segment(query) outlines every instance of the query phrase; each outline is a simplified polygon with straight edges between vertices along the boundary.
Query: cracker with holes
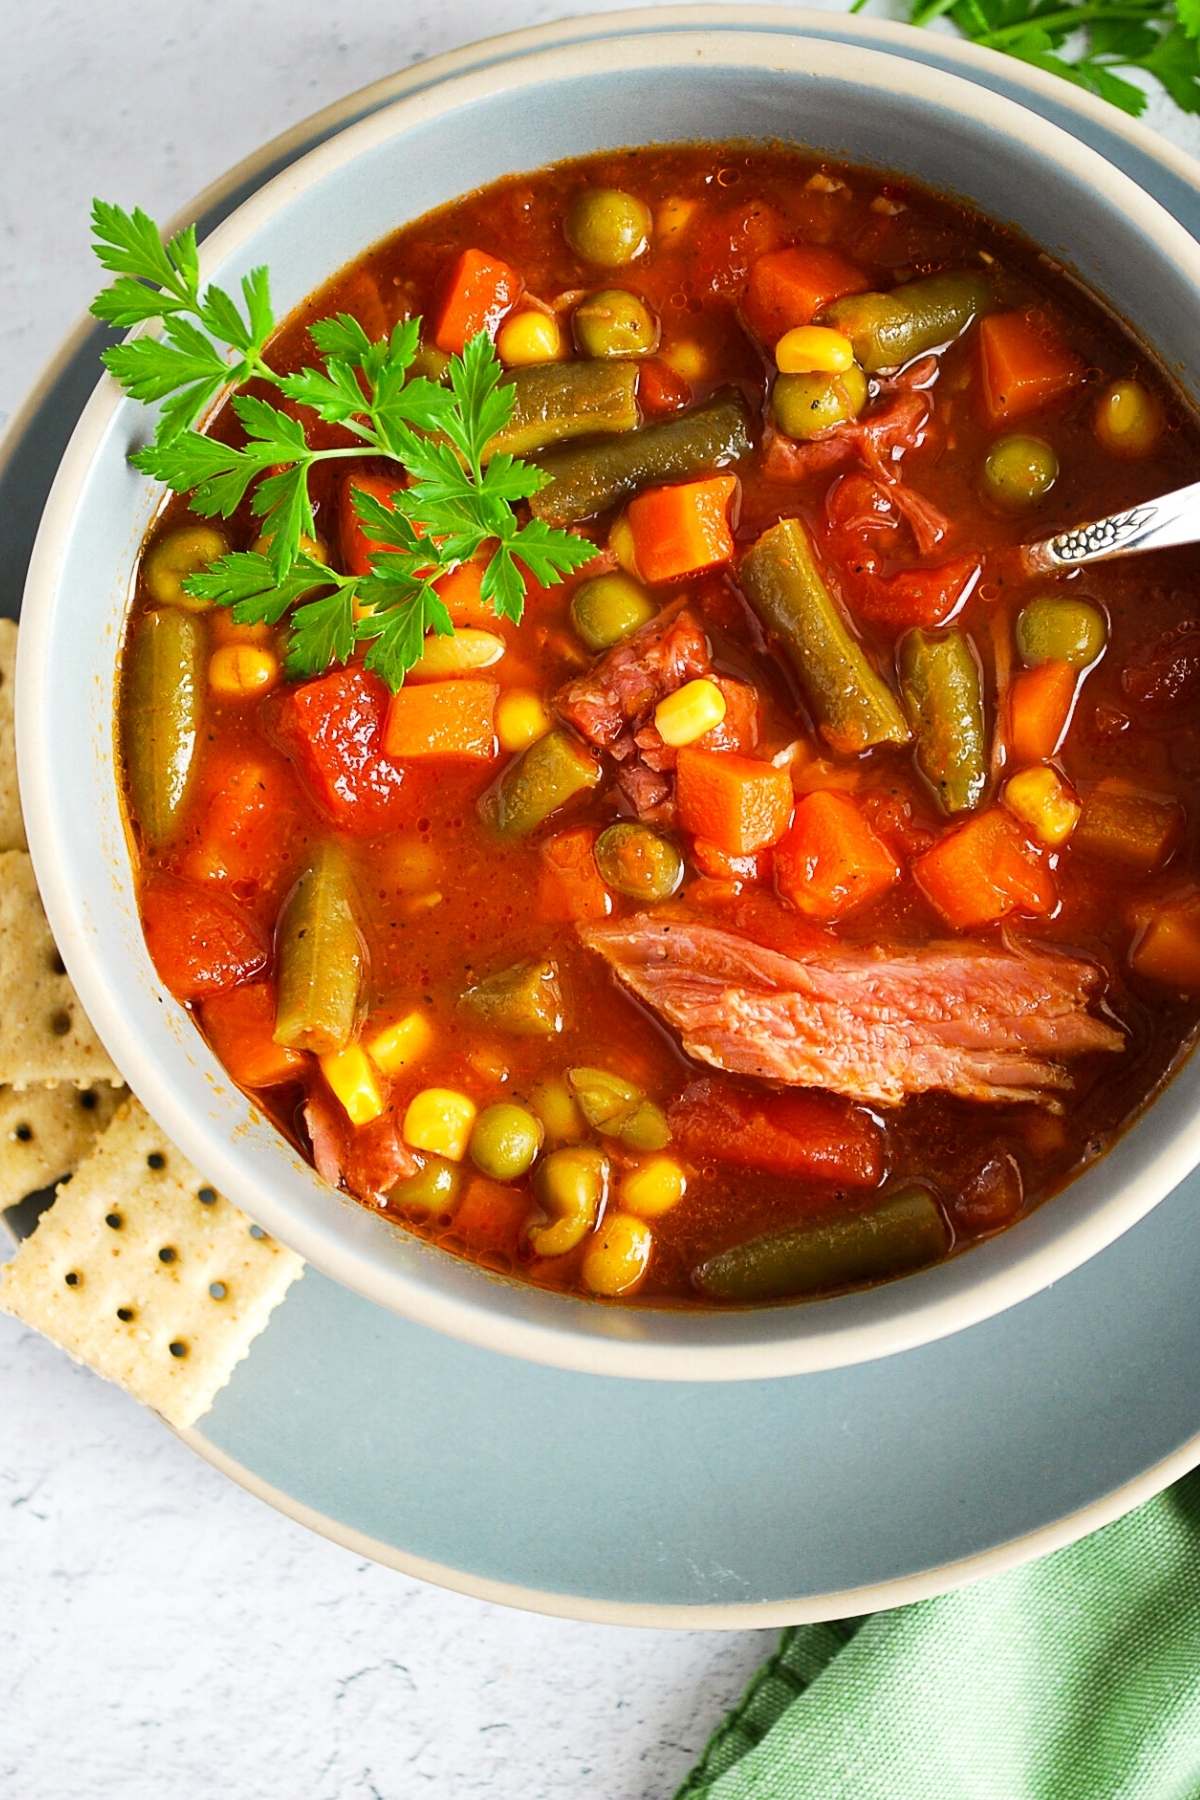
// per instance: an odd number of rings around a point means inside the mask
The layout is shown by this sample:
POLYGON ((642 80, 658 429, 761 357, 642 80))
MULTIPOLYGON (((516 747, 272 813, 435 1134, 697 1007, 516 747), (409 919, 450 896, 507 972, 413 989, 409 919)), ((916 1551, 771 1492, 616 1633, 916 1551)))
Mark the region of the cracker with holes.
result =
POLYGON ((212 1188, 168 1141, 135 1099, 123 1105, 92 1151, 9 1263, 0 1269, 0 1307, 48 1336, 70 1353, 162 1414, 174 1427, 185 1428, 205 1413, 303 1266, 301 1259, 269 1238, 212 1188))
POLYGON ((91 1150, 99 1133, 107 1126, 126 1091, 104 1082, 81 1090, 69 1084, 20 1090, 0 1086, 0 1212, 72 1171, 91 1150))
POLYGON ((10 619, 0 619, 0 851, 26 848, 26 838, 18 795, 14 725, 14 678, 17 642, 17 625, 10 619))
POLYGON ((63 1082, 81 1086, 103 1081, 119 1085, 121 1078, 86 1017, 59 958, 36 887, 31 860, 24 851, 0 853, 0 1082, 20 1089, 31 1084, 63 1082))

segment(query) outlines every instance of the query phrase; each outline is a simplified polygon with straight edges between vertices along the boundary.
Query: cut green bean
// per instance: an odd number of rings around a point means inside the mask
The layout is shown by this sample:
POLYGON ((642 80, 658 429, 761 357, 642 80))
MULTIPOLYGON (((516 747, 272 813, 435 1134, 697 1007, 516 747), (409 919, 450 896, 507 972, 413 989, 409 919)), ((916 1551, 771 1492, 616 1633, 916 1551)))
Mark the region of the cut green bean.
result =
POLYGON ((638 368, 634 362, 610 360, 550 363, 530 366, 514 372, 507 379, 515 393, 513 409, 507 424, 488 443, 484 460, 501 452, 523 457, 543 447, 577 437, 628 432, 637 427, 639 418, 636 396, 638 368))
POLYGON ((562 1031, 564 1023, 563 997, 557 966, 549 959, 522 961, 488 976, 466 989, 460 1003, 482 1023, 494 1029, 518 1036, 553 1036, 562 1031))
POLYGON ((838 330, 851 340, 857 362, 871 375, 899 367, 916 356, 955 341, 991 303, 991 286, 984 275, 963 271, 932 275, 902 285, 886 293, 863 293, 836 300, 821 314, 821 322, 838 330))
POLYGON ((869 1212, 826 1217, 785 1231, 759 1237, 708 1258, 694 1273, 694 1282, 708 1298, 745 1304, 799 1296, 876 1281, 922 1267, 940 1259, 949 1248, 949 1234, 940 1210, 926 1188, 911 1186, 898 1190, 869 1212))
POLYGON ((529 502, 533 514, 551 524, 563 525, 595 515, 647 485, 692 477, 729 464, 747 455, 751 448, 748 411, 740 395, 726 393, 694 411, 596 443, 553 450, 534 458, 551 480, 529 502))
POLYGON ((914 629, 901 642, 898 659, 902 695, 916 739, 916 758, 919 768, 935 792, 945 813, 952 814, 972 809, 980 802, 987 783, 987 755, 981 672, 971 641, 957 629, 937 633, 914 629))
POLYGON ((345 854, 336 844, 322 845, 289 894, 281 914, 277 935, 278 995, 274 1039, 280 1045, 324 1055, 344 1048, 354 1034, 365 967, 364 950, 355 911, 353 879, 345 854))
POLYGON ((882 743, 907 743, 911 735, 895 696, 871 663, 846 622, 817 565, 808 533, 800 520, 786 518, 762 534, 745 557, 740 570, 743 589, 766 630, 776 638, 790 660, 818 726, 833 749, 846 753, 857 753, 882 743))
POLYGON ((532 744, 506 768, 500 778, 479 803, 485 819, 500 836, 514 838, 528 835, 575 795, 597 786, 603 773, 596 758, 564 730, 555 728, 532 744))
POLYGON ((167 842, 178 824, 192 783, 203 708, 203 628, 193 615, 173 608, 146 612, 135 629, 129 649, 123 736, 124 754, 135 821, 148 848, 157 849, 167 842))

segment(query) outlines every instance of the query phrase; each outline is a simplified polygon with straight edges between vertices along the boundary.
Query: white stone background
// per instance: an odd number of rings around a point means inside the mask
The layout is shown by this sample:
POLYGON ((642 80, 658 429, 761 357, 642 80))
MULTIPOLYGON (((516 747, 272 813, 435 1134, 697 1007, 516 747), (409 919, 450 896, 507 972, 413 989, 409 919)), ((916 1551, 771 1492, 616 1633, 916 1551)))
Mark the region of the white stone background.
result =
MULTIPOLYGON (((202 1463, 141 1409, 8 1319, 0 1318, 0 1794, 4 1800, 396 1800, 487 1795, 490 1800, 658 1800, 670 1793, 774 1639, 773 1633, 671 1633, 585 1626, 516 1613, 430 1588, 358 1559, 270 1511, 202 1463)), ((207 0, 199 6, 178 0, 0 0, 0 425, 94 290, 86 211, 96 191, 163 216, 285 126, 381 75, 472 39, 581 10, 614 10, 602 0, 491 0, 411 4, 411 0, 207 0)), ((1200 125, 1156 103, 1150 120, 1192 150, 1200 149, 1200 125)))

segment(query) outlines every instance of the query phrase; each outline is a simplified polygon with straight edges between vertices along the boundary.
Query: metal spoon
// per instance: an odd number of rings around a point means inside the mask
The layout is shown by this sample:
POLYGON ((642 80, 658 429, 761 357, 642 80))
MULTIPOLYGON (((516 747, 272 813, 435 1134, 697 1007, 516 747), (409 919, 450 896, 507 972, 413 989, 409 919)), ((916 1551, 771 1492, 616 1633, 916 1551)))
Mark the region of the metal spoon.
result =
POLYGON ((1196 483, 1101 519, 1076 525, 1047 540, 1022 547, 1021 560, 1031 572, 1050 573, 1101 560, 1200 541, 1200 483, 1196 483))

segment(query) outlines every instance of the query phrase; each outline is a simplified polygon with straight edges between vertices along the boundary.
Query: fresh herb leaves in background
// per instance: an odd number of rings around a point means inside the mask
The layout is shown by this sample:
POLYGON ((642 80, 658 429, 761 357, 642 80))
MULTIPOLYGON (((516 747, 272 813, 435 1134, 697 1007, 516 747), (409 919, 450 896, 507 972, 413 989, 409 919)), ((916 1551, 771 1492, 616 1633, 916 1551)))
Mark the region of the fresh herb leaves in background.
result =
POLYGON ((288 622, 288 673, 310 676, 349 658, 359 642, 367 644, 365 662, 394 690, 420 656, 426 632, 451 633, 453 625, 434 585, 440 576, 490 547, 481 590, 498 616, 519 622, 524 604, 523 567, 542 585, 552 585, 595 555, 590 542, 535 520, 519 521, 513 506, 539 490, 546 478, 535 467, 503 453, 483 462, 487 443, 508 422, 514 398, 488 337, 481 333, 450 361, 446 386, 410 372, 419 349, 420 320, 403 320, 386 339, 372 341, 348 313, 318 321, 309 330, 320 365, 280 376, 263 358, 275 325, 266 269, 256 269, 241 281, 242 308, 220 287, 200 288, 195 233, 190 227, 167 242, 145 212, 94 202, 95 254, 116 279, 92 304, 93 315, 120 329, 155 320, 163 334, 137 337, 105 350, 103 363, 134 399, 163 404, 154 440, 131 458, 140 470, 190 498, 191 509, 205 517, 230 517, 246 497, 262 526, 266 552, 230 553, 184 584, 194 596, 230 607, 239 623, 288 622), (361 490, 353 495, 367 537, 380 546, 367 576, 343 576, 317 554, 308 476, 314 464, 365 455, 385 457, 402 466, 391 509, 361 490), (246 437, 232 447, 194 428, 221 391, 263 382, 356 440, 349 446, 313 449, 301 422, 257 394, 235 391, 230 402, 246 437))
MULTIPOLYGON (((1153 76, 1185 112, 1200 113, 1200 0, 1054 0, 911 0, 909 22, 922 26, 944 16, 974 43, 1001 51, 1068 80, 1137 117, 1147 104, 1146 89, 1124 78, 1132 70, 1153 76)), ((852 11, 860 11, 868 0, 855 0, 852 11)))

